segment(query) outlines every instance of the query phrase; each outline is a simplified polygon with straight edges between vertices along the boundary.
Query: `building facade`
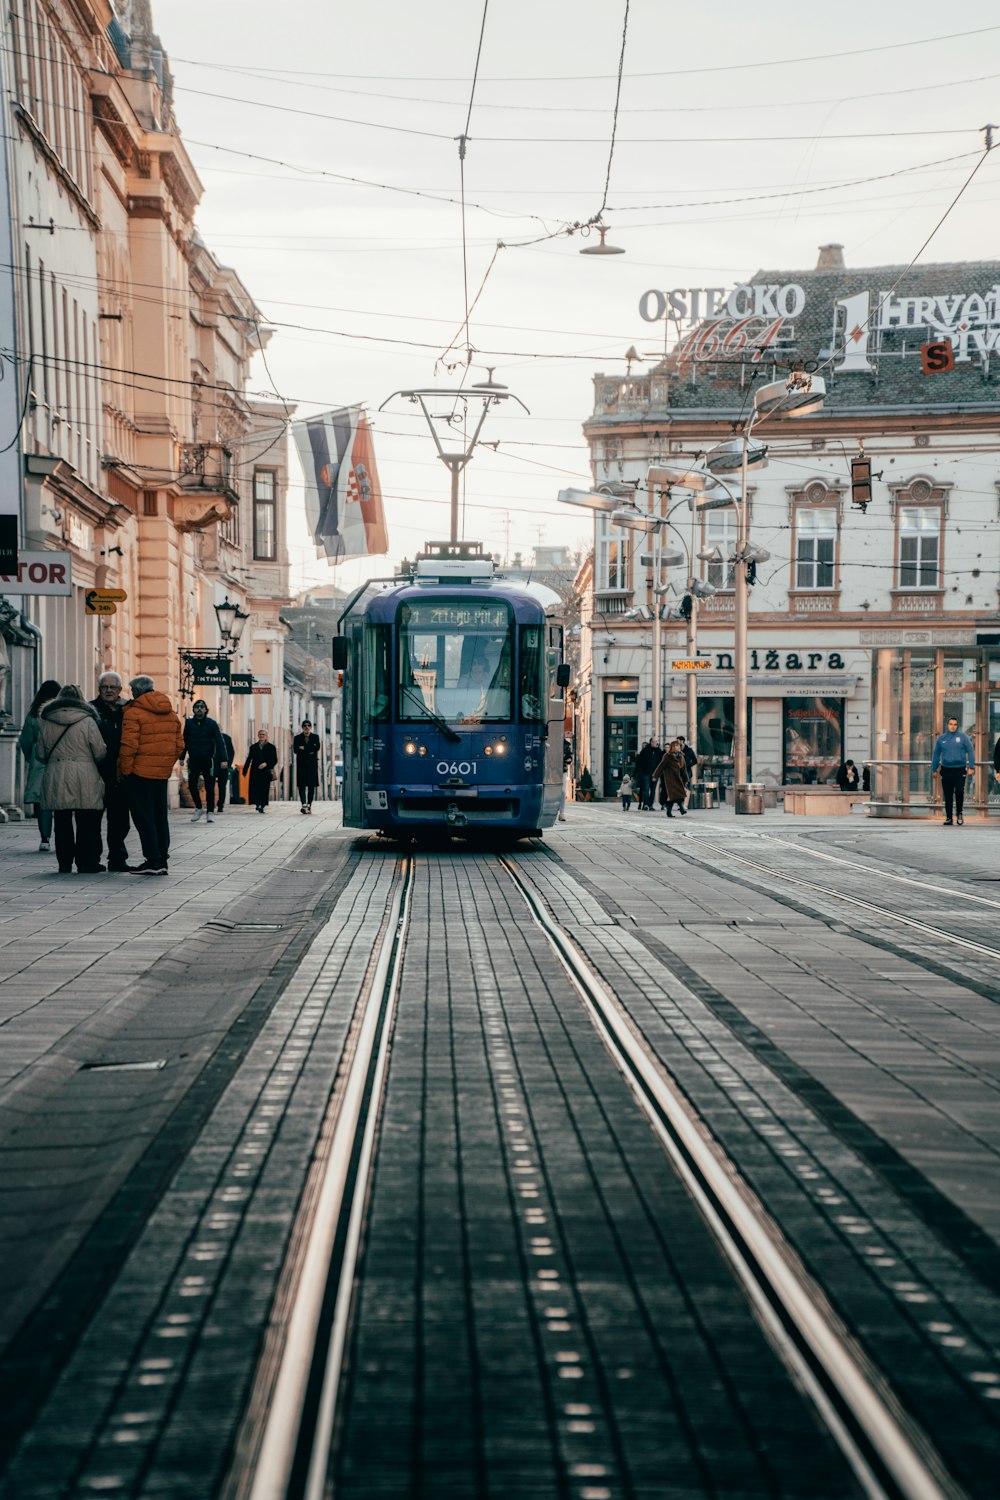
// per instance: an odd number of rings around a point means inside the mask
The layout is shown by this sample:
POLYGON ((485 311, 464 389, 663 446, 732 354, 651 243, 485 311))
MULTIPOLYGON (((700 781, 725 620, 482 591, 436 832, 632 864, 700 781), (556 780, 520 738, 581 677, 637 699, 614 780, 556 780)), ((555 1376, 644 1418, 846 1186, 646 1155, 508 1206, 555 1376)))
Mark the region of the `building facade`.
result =
MULTIPOLYGON (((681 492, 644 494, 648 467, 679 458, 692 459, 739 433, 757 382, 782 379, 791 367, 817 370, 828 384, 823 409, 803 418, 776 416, 754 426, 752 437, 768 446, 767 463, 749 469, 750 536, 770 556, 757 567, 749 613, 748 712, 751 780, 772 787, 831 781, 844 758, 874 763, 875 791, 889 810, 927 811, 935 803, 929 775, 930 749, 946 709, 954 709, 977 747, 976 801, 989 811, 993 747, 1000 732, 1000 593, 1000 428, 995 390, 1000 352, 1000 262, 848 269, 838 246, 829 246, 812 271, 760 271, 741 288, 651 289, 640 301, 640 315, 662 325, 669 351, 645 373, 595 378, 595 409, 585 423, 596 488, 628 495, 672 520, 667 535, 686 560, 662 573, 673 605, 689 596, 692 577, 715 585, 714 597, 697 601, 697 736, 706 776, 724 783, 732 779, 735 509, 697 509, 681 492), (914 708, 890 710, 890 690, 919 661, 919 687, 908 677, 914 708), (871 460, 871 491, 852 487, 852 461, 871 460)), ((663 620, 661 705, 652 702, 652 611, 661 606, 646 538, 595 517, 590 728, 594 781, 609 796, 628 759, 652 732, 686 733, 687 636, 684 621, 663 620)))
POLYGON ((251 362, 266 346, 270 331, 237 273, 219 262, 198 236, 194 216, 203 190, 177 128, 168 59, 153 29, 149 0, 41 0, 16 0, 3 22, 9 87, 9 148, 17 317, 2 342, 23 390, 21 553, 59 561, 65 585, 60 591, 14 593, 4 586, 9 689, 0 739, 0 804, 17 804, 21 772, 13 743, 38 681, 49 677, 94 691, 101 670, 148 674, 181 705, 191 706, 193 658, 221 649, 215 608, 228 600, 250 619, 229 665, 261 679, 246 696, 198 688, 240 747, 261 727, 273 729, 282 700, 282 604, 288 599, 288 557, 284 545, 289 407, 246 397, 251 362), (94 614, 92 591, 112 591, 118 601, 94 614))

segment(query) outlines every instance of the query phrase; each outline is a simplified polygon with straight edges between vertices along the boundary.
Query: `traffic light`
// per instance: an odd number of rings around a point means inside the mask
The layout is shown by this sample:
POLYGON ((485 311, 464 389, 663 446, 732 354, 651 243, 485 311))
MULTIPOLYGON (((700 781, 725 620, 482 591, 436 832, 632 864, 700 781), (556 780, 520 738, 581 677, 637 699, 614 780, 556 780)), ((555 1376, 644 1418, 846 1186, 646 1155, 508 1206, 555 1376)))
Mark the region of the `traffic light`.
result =
POLYGON ((344 677, 344 672, 341 670, 336 673, 337 683, 338 688, 342 689, 343 685, 344 677))
POLYGON ((871 459, 861 450, 851 460, 851 504, 865 514, 872 499, 872 468, 871 459))

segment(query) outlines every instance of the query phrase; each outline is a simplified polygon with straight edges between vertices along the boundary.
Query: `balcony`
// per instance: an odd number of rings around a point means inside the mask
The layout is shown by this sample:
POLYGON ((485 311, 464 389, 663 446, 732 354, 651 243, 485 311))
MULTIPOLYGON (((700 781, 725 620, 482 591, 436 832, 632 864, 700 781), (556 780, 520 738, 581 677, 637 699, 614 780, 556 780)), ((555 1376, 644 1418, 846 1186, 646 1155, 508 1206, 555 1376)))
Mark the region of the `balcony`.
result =
POLYGON ((599 378, 595 380, 595 416, 636 413, 658 407, 666 407, 669 403, 669 381, 664 373, 650 376, 626 377, 615 379, 599 378))
POLYGON ((594 591, 594 616, 599 617, 622 616, 633 607, 634 589, 602 589, 594 591))
POLYGON ((177 481, 181 494, 173 500, 172 508, 174 521, 182 531, 202 530, 209 526, 229 521, 238 505, 239 494, 231 450, 220 443, 206 443, 182 445, 179 450, 179 472, 177 481))

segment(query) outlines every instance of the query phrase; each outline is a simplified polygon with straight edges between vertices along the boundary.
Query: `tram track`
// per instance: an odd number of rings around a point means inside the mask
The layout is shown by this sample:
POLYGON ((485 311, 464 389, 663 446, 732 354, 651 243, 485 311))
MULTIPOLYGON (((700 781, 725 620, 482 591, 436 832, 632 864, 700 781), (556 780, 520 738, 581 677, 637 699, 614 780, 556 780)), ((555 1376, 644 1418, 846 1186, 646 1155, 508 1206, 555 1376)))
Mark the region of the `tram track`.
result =
MULTIPOLYGON (((752 859, 736 852, 731 844, 716 843, 701 835, 682 846, 678 841, 643 832, 638 837, 665 848, 701 867, 723 877, 731 873, 731 865, 754 872, 757 878, 754 888, 761 893, 760 877, 768 877, 780 883, 794 886, 799 891, 810 891, 833 902, 844 904, 869 916, 884 919, 989 960, 1000 962, 1000 948, 978 942, 916 916, 910 916, 861 896, 805 878, 801 873, 780 870, 756 857, 752 859), (723 863, 718 866, 698 857, 701 851, 715 856, 723 863)), ((1000 910, 1000 903, 952 888, 928 884, 847 861, 838 861, 878 879, 891 879, 926 890, 932 890, 952 896, 958 901, 968 901, 1000 910)), ((819 851, 782 841, 773 840, 795 851, 821 858, 837 859, 819 851)), ((824 920, 823 913, 813 907, 812 914, 824 920)), ((906 956, 924 962, 916 955, 909 951, 906 956)))
MULTIPOLYGON (((483 854, 475 863, 500 870, 524 907, 526 924, 543 936, 611 1058, 721 1250, 767 1336, 799 1388, 804 1391, 854 1473, 862 1492, 876 1500, 959 1500, 963 1494, 925 1436, 904 1413, 890 1389, 843 1326, 731 1158, 649 1050, 620 999, 594 970, 584 951, 519 871, 517 856, 483 854)), ((337 1422, 337 1402, 372 1168, 376 1157, 379 1113, 386 1081, 416 870, 415 858, 402 859, 379 944, 373 954, 365 1003, 308 1236, 300 1251, 282 1355, 263 1406, 267 1412, 252 1472, 233 1492, 248 1500, 322 1500, 329 1492, 327 1474, 337 1422)))

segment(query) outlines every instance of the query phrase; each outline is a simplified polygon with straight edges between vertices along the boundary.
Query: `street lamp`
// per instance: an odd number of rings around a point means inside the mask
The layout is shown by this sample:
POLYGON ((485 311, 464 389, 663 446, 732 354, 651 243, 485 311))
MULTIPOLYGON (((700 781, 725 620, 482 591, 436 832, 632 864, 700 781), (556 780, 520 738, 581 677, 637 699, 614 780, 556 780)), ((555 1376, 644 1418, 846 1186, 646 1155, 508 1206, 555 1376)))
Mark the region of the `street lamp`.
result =
POLYGON ((802 416, 816 412, 823 404, 826 389, 824 380, 805 371, 795 370, 785 379, 762 386, 755 393, 752 412, 739 437, 725 442, 706 455, 705 466, 716 475, 739 469, 741 477, 739 502, 736 506, 737 533, 735 583, 734 674, 734 727, 733 748, 735 813, 744 814, 750 812, 750 800, 747 788, 747 676, 749 591, 748 566, 767 559, 769 554, 750 545, 747 494, 749 466, 766 463, 766 447, 751 440, 755 421, 776 414, 802 416))
POLYGON ((214 606, 224 649, 230 652, 235 652, 250 614, 242 610, 238 603, 229 601, 228 594, 223 603, 214 606))

